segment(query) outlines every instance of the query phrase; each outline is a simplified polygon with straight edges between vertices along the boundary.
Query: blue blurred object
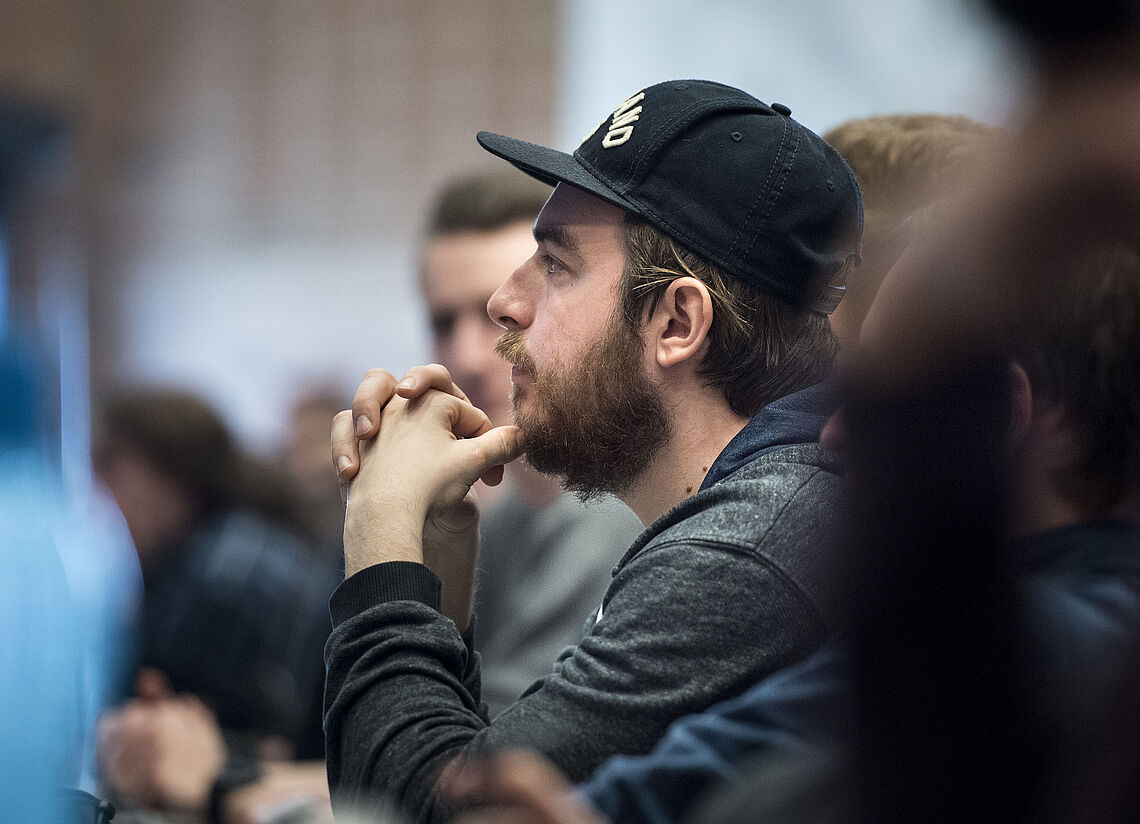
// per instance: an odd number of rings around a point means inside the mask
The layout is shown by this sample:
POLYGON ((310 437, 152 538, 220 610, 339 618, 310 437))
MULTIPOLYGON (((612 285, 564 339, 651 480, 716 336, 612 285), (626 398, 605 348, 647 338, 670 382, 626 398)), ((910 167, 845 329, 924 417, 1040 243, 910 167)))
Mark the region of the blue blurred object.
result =
POLYGON ((0 345, 0 795, 4 800, 4 819, 35 824, 66 822, 64 788, 94 787, 90 756, 95 715, 108 699, 107 687, 117 675, 123 640, 117 629, 139 581, 137 566, 123 561, 134 554, 112 505, 94 496, 68 494, 45 446, 45 433, 40 432, 42 385, 33 345, 11 331, 0 345))
POLYGON ((62 493, 54 472, 36 448, 35 421, 38 388, 31 348, 20 345, 9 335, 0 351, 0 776, 7 811, 13 821, 50 822, 62 820, 58 788, 78 783, 82 740, 83 650, 76 632, 80 619, 70 595, 63 563, 55 545, 54 530, 62 515, 62 493))

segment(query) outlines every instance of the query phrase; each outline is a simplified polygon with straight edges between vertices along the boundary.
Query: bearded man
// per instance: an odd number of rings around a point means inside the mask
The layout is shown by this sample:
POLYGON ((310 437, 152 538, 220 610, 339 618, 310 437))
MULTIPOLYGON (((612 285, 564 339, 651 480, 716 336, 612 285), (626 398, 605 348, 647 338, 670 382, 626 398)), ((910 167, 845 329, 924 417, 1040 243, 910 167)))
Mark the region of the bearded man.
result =
POLYGON ((828 633, 825 539, 835 515, 839 478, 815 442, 830 407, 821 385, 837 350, 827 317, 857 256, 862 221, 858 189, 846 164, 820 138, 790 118, 790 110, 720 84, 696 80, 659 83, 627 99, 573 155, 482 132, 481 145, 556 188, 534 224, 535 250, 489 299, 488 312, 505 330, 498 351, 511 362, 516 427, 494 427, 439 366, 414 368, 399 382, 381 369, 367 374, 352 405, 334 421, 333 454, 343 483, 350 481, 345 530, 346 579, 330 602, 335 627, 326 650, 326 740, 333 806, 380 794, 392 797, 418 820, 439 820, 451 812, 434 793, 442 769, 456 758, 514 745, 540 751, 574 779, 586 778, 608 755, 648 751, 672 720, 728 697, 813 651, 828 633), (612 581, 581 642, 563 653, 549 674, 491 722, 481 706, 477 646, 470 613, 478 533, 471 484, 501 478, 502 466, 525 452, 528 461, 583 496, 612 491, 647 527, 615 568, 612 581))

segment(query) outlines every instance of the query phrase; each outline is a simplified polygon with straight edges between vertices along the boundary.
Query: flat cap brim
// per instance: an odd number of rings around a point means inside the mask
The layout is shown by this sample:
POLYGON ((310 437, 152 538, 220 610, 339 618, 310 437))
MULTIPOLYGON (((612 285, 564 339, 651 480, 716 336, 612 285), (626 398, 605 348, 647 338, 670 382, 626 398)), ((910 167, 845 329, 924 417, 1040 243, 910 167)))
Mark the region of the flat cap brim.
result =
POLYGON ((592 175, 573 155, 526 141, 486 131, 481 131, 477 133, 477 141, 486 150, 510 163, 527 174, 551 186, 566 183, 596 196, 623 209, 637 211, 636 207, 592 175))

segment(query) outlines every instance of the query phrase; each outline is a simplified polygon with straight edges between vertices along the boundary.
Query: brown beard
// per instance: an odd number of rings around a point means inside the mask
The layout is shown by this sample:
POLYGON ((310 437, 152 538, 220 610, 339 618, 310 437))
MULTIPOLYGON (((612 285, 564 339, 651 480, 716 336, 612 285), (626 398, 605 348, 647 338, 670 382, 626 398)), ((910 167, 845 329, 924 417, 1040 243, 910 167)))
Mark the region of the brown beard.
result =
POLYGON ((526 462, 544 474, 563 476, 562 486, 585 501, 606 492, 621 494, 638 478, 670 435, 669 420, 657 388, 642 370, 643 341, 618 318, 614 318, 601 339, 572 366, 539 371, 527 351, 523 334, 512 330, 501 335, 495 352, 533 377, 531 389, 515 388, 512 398, 516 423, 523 429, 526 462), (522 394, 533 393, 532 412, 522 412, 522 394))

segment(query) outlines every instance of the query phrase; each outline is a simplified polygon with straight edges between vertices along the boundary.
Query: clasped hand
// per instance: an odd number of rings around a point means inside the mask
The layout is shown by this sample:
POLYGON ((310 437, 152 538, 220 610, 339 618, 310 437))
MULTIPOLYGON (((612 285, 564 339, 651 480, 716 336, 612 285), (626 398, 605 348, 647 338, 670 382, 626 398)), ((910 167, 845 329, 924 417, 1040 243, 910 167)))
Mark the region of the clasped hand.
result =
POLYGON ((494 427, 485 414, 472 405, 441 365, 414 367, 399 381, 384 369, 370 369, 356 391, 351 408, 333 418, 332 453, 346 503, 344 543, 347 576, 371 564, 397 560, 426 563, 448 583, 437 564, 456 560, 452 555, 474 552, 477 513, 472 485, 481 478, 491 486, 502 481, 503 465, 518 457, 522 449, 521 434, 516 426, 494 427))

